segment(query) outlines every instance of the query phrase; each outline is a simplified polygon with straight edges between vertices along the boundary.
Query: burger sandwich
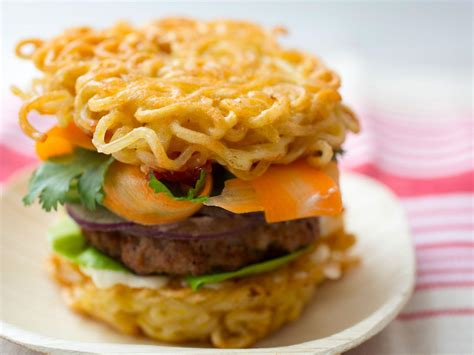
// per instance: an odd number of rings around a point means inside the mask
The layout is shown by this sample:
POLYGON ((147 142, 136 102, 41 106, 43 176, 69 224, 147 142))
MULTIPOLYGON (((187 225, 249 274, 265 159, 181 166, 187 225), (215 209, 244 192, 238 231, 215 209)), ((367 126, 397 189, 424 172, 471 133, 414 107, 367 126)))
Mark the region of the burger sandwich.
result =
POLYGON ((338 162, 347 131, 358 132, 358 123, 352 111, 341 102, 339 77, 313 55, 281 46, 277 39, 284 29, 266 29, 252 23, 231 20, 201 21, 184 18, 165 18, 139 28, 123 22, 101 30, 86 27, 72 28, 49 40, 32 38, 20 42, 16 49, 18 56, 32 61, 41 74, 28 90, 12 89, 24 102, 18 116, 22 131, 36 141, 36 152, 42 163, 32 175, 24 202, 27 206, 37 201, 47 213, 63 205, 61 217, 49 230, 48 239, 51 246, 50 272, 63 290, 67 304, 75 310, 99 320, 126 334, 141 334, 165 342, 203 341, 222 348, 246 348, 286 323, 297 318, 319 284, 328 279, 338 279, 356 261, 348 254, 355 237, 345 232, 342 218, 343 208, 339 186, 338 162), (40 132, 32 120, 32 112, 55 116, 56 124, 46 132, 40 132))

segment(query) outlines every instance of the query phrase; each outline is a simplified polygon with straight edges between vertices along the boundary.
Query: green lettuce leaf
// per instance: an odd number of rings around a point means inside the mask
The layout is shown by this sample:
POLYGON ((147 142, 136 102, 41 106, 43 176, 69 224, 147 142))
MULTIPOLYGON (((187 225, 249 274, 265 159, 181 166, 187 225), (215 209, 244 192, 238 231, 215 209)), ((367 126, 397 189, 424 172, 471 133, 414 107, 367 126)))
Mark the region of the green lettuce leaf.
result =
POLYGON ((42 208, 49 212, 52 209, 56 210, 58 205, 67 202, 80 202, 90 210, 96 210, 97 204, 101 204, 104 197, 103 187, 103 183, 106 171, 113 161, 112 157, 89 150, 78 148, 73 154, 54 159, 49 160, 42 164, 33 174, 29 184, 29 190, 23 201, 26 205, 30 205, 38 198, 42 208))
POLYGON ((195 276, 189 276, 185 278, 186 283, 195 291, 202 287, 205 284, 221 282, 229 279, 238 278, 271 271, 284 265, 292 261, 309 250, 309 248, 305 248, 278 258, 247 266, 236 271, 205 275, 195 276))
POLYGON ((68 217, 64 217, 48 229, 48 240, 54 252, 66 258, 76 264, 85 267, 99 269, 103 269, 124 272, 129 272, 122 264, 107 256, 93 247, 88 245, 78 226, 73 220, 68 217))
POLYGON ((171 190, 163 183, 156 178, 154 174, 149 174, 149 186, 153 189, 155 193, 165 193, 169 197, 175 200, 180 201, 187 201, 199 203, 205 202, 209 198, 206 196, 198 196, 203 187, 205 183, 206 175, 206 171, 202 169, 200 172, 200 175, 194 187, 189 189, 186 196, 181 197, 175 196, 171 190))

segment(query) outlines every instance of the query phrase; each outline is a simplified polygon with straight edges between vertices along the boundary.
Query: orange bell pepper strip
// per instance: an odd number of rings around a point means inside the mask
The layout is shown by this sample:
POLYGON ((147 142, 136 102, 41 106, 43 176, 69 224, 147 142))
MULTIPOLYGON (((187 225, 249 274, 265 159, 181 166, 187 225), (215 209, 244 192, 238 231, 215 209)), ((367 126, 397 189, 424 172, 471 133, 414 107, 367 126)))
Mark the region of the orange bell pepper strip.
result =
POLYGON ((49 158, 72 153, 76 146, 91 150, 95 150, 90 137, 77 127, 74 123, 71 123, 65 127, 55 126, 48 131, 47 134, 46 140, 36 143, 36 152, 39 158, 46 161, 49 158))

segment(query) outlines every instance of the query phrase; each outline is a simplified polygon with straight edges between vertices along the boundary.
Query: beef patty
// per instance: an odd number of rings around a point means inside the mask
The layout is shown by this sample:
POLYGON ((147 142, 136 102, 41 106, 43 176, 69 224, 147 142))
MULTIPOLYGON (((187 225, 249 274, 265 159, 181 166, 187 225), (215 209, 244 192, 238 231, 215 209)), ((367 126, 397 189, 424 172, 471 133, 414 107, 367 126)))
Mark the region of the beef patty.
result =
POLYGON ((280 256, 299 249, 312 243, 319 234, 319 218, 309 218, 300 220, 268 224, 264 220, 262 214, 236 215, 215 207, 205 207, 196 214, 184 221, 161 226, 158 234, 153 227, 141 226, 124 230, 106 230, 82 229, 84 236, 90 244, 106 254, 120 261, 138 275, 162 274, 183 275, 196 275, 235 270, 249 264, 280 256))

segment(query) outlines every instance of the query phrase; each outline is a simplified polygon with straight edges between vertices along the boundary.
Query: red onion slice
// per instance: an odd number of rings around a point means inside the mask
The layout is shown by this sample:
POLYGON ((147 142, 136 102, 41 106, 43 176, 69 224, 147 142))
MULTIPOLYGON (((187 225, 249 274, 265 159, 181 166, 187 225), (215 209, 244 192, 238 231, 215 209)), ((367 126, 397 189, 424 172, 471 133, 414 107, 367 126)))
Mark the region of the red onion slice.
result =
POLYGON ((124 219, 103 208, 93 211, 87 209, 81 205, 75 204, 67 204, 66 209, 71 218, 83 229, 106 232, 117 231, 137 236, 144 236, 171 239, 191 239, 195 238, 204 239, 231 237, 240 235, 250 228, 265 224, 264 218, 261 214, 255 213, 242 215, 233 214, 219 208, 211 207, 204 208, 196 214, 185 220, 178 222, 166 224, 152 225, 141 225, 124 219))

